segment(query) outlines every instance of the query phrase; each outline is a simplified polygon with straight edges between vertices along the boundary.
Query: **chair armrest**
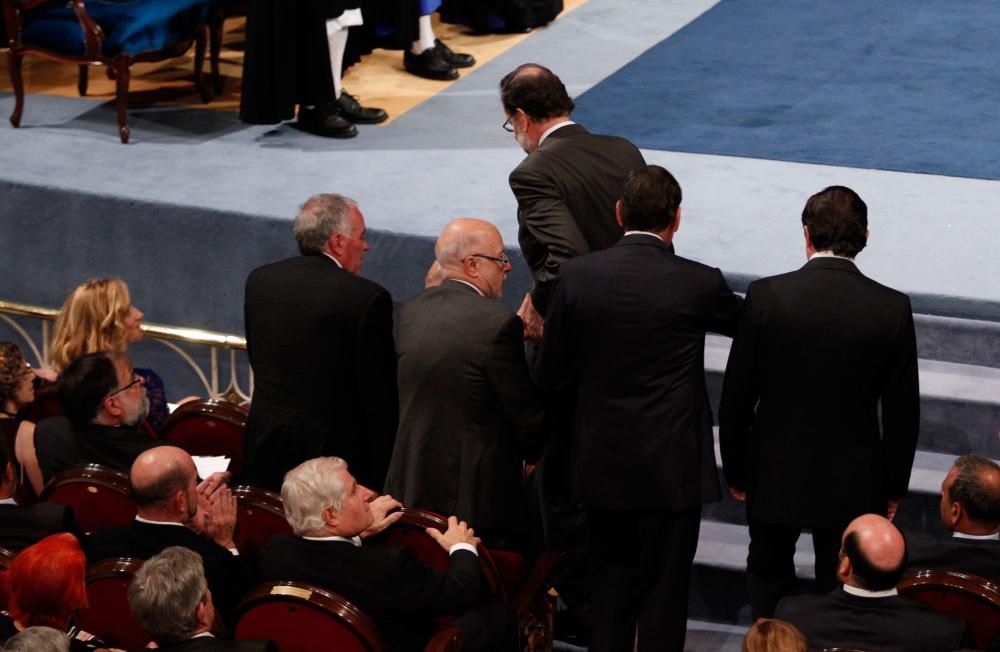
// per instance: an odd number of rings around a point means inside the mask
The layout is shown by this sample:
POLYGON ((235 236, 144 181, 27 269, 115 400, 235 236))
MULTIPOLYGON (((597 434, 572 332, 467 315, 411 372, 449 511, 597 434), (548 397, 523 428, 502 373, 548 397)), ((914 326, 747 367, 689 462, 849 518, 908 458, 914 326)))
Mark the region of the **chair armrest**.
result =
POLYGON ((101 52, 101 45, 105 37, 103 31, 86 10, 84 0, 70 0, 83 32, 85 43, 85 57, 92 60, 99 59, 101 52))
MULTIPOLYGON (((7 45, 12 49, 18 49, 22 47, 21 40, 21 11, 30 10, 46 4, 57 4, 52 0, 0 0, 5 18, 8 41, 7 45)), ((85 46, 85 57, 94 60, 100 57, 101 45, 104 39, 103 31, 86 9, 84 0, 69 0, 80 24, 83 33, 85 46)))
POLYGON ((529 575, 513 600, 511 605, 520 623, 531 610, 536 599, 550 588, 553 572, 556 566, 563 558, 564 554, 551 551, 544 551, 536 561, 529 575))

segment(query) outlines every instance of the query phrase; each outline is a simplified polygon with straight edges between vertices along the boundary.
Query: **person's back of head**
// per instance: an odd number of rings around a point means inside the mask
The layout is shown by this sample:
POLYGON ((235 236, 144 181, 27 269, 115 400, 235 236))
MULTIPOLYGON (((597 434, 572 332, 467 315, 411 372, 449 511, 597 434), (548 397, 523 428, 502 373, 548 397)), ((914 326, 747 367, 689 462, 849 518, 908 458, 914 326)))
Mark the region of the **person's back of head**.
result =
POLYGON ((0 410, 11 413, 10 417, 35 398, 32 383, 34 375, 20 349, 14 342, 0 341, 0 410))
POLYGON ((655 165, 649 165, 631 171, 626 178, 619 206, 622 224, 626 231, 634 231, 661 232, 673 226, 678 218, 678 213, 682 199, 682 192, 679 184, 672 174, 663 167, 655 165))
POLYGON ((328 507, 338 512, 346 499, 347 488, 339 471, 346 468, 346 463, 343 459, 335 457, 318 457, 302 463, 285 474, 281 489, 285 517, 296 536, 324 536, 328 534, 325 530, 327 524, 323 514, 328 507))
POLYGON ((540 123, 554 118, 567 116, 574 110, 575 106, 562 81, 549 69, 538 64, 528 63, 517 67, 500 81, 501 101, 506 113, 511 116, 519 108, 532 120, 540 123))
POLYGON ((109 277, 88 280, 76 288, 67 296, 54 326, 49 363, 56 370, 61 372, 74 360, 85 354, 100 351, 124 351, 128 343, 128 330, 125 324, 132 303, 127 286, 120 278, 109 277))
POLYGON ((845 186, 830 186, 809 198, 802 212, 802 224, 808 230, 808 234, 815 251, 828 251, 838 256, 853 258, 866 246, 868 231, 867 206, 857 193, 845 186))
POLYGON ((124 354, 112 354, 105 352, 97 352, 84 355, 72 361, 59 377, 59 399, 66 416, 75 427, 89 423, 96 418, 106 397, 118 388, 119 380, 114 360, 116 356, 124 354))
POLYGON ((351 223, 350 215, 351 209, 357 207, 357 202, 347 197, 333 193, 325 193, 312 196, 302 205, 293 223, 293 235, 302 255, 318 254, 326 249, 331 236, 338 233, 345 235, 350 235, 351 223))
POLYGON ((841 560, 838 570, 838 576, 846 584, 870 591, 884 591, 894 588, 902 578, 906 560, 906 546, 905 539, 896 527, 884 517, 874 514, 866 514, 857 518, 849 524, 842 539, 841 560))
POLYGON ((130 583, 127 596, 129 607, 138 621, 157 644, 162 645, 185 641, 202 632, 210 630, 214 619, 214 610, 205 577, 202 558, 196 553, 186 548, 173 546, 165 549, 145 562, 130 583))
POLYGON ((49 535, 37 543, 22 550, 11 563, 8 569, 0 574, 0 604, 4 604, 14 620, 26 627, 42 625, 65 630, 70 619, 77 611, 87 605, 85 581, 86 558, 75 536, 65 533, 49 535))
POLYGON ((742 644, 741 652, 807 652, 807 642, 803 634, 793 625, 785 621, 774 619, 760 618, 753 625, 747 633, 742 644))
POLYGON ((959 457, 943 483, 942 490, 941 515, 944 523, 949 528, 963 533, 976 535, 993 533, 1000 529, 1000 466, 991 460, 972 454, 959 457))
POLYGON ((133 463, 129 475, 130 493, 139 510, 140 515, 155 520, 164 520, 186 523, 193 517, 197 509, 197 495, 195 487, 197 479, 197 470, 191 457, 186 451, 174 446, 158 446, 140 454, 133 463))
POLYGON ((51 627, 43 626, 33 626, 22 631, 8 639, 1 649, 5 652, 70 652, 70 640, 67 634, 51 627))

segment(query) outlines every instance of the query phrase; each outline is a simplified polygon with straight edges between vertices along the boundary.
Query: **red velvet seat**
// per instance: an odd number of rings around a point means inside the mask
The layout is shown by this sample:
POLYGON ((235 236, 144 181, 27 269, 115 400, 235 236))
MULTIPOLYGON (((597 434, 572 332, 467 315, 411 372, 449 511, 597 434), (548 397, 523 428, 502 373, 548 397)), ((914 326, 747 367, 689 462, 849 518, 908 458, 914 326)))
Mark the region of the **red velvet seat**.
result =
POLYGON ((908 574, 897 587, 899 593, 920 601, 936 612, 954 615, 962 618, 970 625, 978 649, 987 649, 1000 628, 1000 587, 985 579, 974 575, 953 571, 921 570, 908 574))
POLYGON ((161 430, 161 437, 169 443, 185 450, 192 455, 214 456, 223 455, 231 459, 229 469, 237 478, 242 468, 243 449, 248 411, 242 407, 226 401, 211 399, 204 399, 181 404, 169 417, 161 430))
POLYGON ((126 474, 97 464, 91 464, 68 469, 52 478, 43 489, 41 496, 42 501, 72 506, 79 527, 84 532, 91 532, 102 527, 127 527, 135 518, 137 509, 129 493, 129 482, 126 474))
POLYGON ((247 485, 233 487, 233 492, 237 499, 237 521, 234 536, 234 541, 240 553, 253 559, 261 546, 267 539, 276 534, 292 534, 292 530, 284 516, 281 497, 277 493, 247 485))
POLYGON ((104 559, 88 568, 86 580, 88 601, 88 606, 80 612, 78 623, 80 628, 94 635, 112 647, 130 650, 142 650, 151 639, 132 614, 127 604, 127 589, 132 578, 142 565, 142 560, 128 558, 104 559))

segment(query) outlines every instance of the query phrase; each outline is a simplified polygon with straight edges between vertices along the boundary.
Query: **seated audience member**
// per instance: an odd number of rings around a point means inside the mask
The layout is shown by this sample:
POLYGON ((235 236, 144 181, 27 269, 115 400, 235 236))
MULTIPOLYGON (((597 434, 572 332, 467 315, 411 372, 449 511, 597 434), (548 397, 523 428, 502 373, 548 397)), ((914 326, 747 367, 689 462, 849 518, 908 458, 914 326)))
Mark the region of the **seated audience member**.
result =
POLYGON ((14 498, 17 483, 7 447, 4 442, 0 442, 0 546, 15 551, 20 550, 54 533, 63 532, 78 534, 78 530, 71 507, 52 503, 37 503, 27 506, 18 505, 14 498))
POLYGON ((384 545, 362 545, 362 540, 383 530, 399 518, 399 513, 388 513, 401 505, 390 496, 374 497, 374 493, 356 482, 343 459, 323 456, 304 462, 286 474, 282 488, 285 515, 296 536, 278 535, 266 542, 258 555, 262 581, 294 580, 324 587, 348 599, 375 621, 391 650, 421 650, 433 631, 431 615, 462 614, 452 623, 464 629, 466 650, 506 649, 513 645, 514 627, 505 605, 485 596, 476 547, 478 540, 471 529, 451 516, 447 532, 427 531, 450 555, 448 572, 433 570, 419 563, 408 548, 384 545))
POLYGON ((445 514, 450 513, 472 525, 487 548, 525 550, 528 537, 527 509, 521 488, 523 461, 536 457, 542 445, 543 408, 541 397, 530 376, 524 353, 523 326, 517 315, 499 301, 509 266, 500 232, 490 222, 468 218, 451 221, 436 240, 435 253, 444 281, 401 305, 396 321, 400 417, 385 490, 407 504, 445 514))
POLYGON ((165 549, 145 562, 133 579, 128 589, 128 605, 135 617, 161 650, 173 652, 262 652, 276 648, 268 641, 221 641, 211 634, 216 615, 211 592, 208 588, 201 557, 187 548, 176 546, 165 549))
POLYGON ((36 376, 17 345, 10 342, 0 342, 0 438, 16 456, 11 459, 15 466, 20 485, 27 490, 27 495, 33 497, 35 484, 41 485, 41 478, 35 466, 36 478, 30 479, 26 476, 28 470, 21 462, 18 448, 34 438, 35 423, 20 418, 20 411, 35 400, 34 381, 36 376))
POLYGON ((807 643, 805 638, 799 630, 789 623, 780 620, 760 618, 754 624, 745 636, 742 646, 742 652, 807 652, 807 643))
POLYGON ((228 622, 240 599, 252 585, 251 573, 244 566, 233 541, 236 518, 236 500, 231 491, 214 476, 198 486, 196 468, 190 455, 181 449, 170 446, 161 446, 139 455, 132 466, 130 474, 131 491, 139 510, 135 520, 128 528, 108 528, 95 531, 85 541, 87 556, 91 562, 112 557, 128 557, 147 559, 170 546, 183 546, 199 554, 203 560, 206 576, 222 618, 228 622), (205 519, 204 535, 195 530, 200 496, 205 519))
POLYGON ((897 594, 895 587, 902 577, 906 554, 905 540, 900 532, 884 517, 872 513, 855 518, 848 526, 843 536, 837 575, 844 586, 826 595, 803 595, 785 598, 777 605, 776 616, 793 624, 801 630, 811 647, 849 647, 887 652, 938 652, 958 649, 972 642, 966 624, 958 618, 929 611, 923 605, 897 594))
POLYGON ((937 569, 965 571, 1000 584, 1000 470, 1000 466, 988 459, 975 455, 965 455, 957 459, 942 483, 940 506, 941 519, 945 527, 952 531, 952 538, 942 540, 923 533, 907 533, 908 569, 937 569))
MULTIPOLYGON (((73 361, 86 354, 103 351, 124 353, 130 345, 143 340, 141 325, 144 314, 132 304, 128 287, 121 278, 110 277, 88 280, 76 288, 67 296, 53 328, 49 363, 53 371, 60 373, 73 361)), ((143 378, 150 406, 146 418, 154 430, 158 430, 169 415, 163 382, 159 375, 149 369, 134 369, 135 374, 143 378)))
MULTIPOLYGON (((71 363, 60 375, 59 396, 66 417, 53 417, 40 421, 35 431, 32 444, 26 448, 28 453, 21 461, 28 469, 37 468, 44 482, 65 469, 89 463, 96 463, 126 472, 140 453, 161 444, 137 429, 148 413, 149 405, 142 379, 134 374, 129 357, 125 353, 100 352, 85 355, 71 363)), ((33 477, 35 470, 29 470, 29 477, 33 477)), ((40 493, 43 487, 34 487, 40 493)))
POLYGON ((71 652, 70 640, 67 634, 50 627, 40 626, 34 626, 26 629, 7 640, 2 649, 5 652, 71 652))
POLYGON ((0 604, 5 612, 0 615, 0 640, 6 641, 27 628, 40 625, 51 627, 67 633, 71 640, 70 649, 76 652, 105 648, 104 643, 70 624, 79 610, 87 605, 85 579, 86 559, 77 539, 71 534, 62 533, 49 536, 19 553, 7 571, 0 573, 0 604))

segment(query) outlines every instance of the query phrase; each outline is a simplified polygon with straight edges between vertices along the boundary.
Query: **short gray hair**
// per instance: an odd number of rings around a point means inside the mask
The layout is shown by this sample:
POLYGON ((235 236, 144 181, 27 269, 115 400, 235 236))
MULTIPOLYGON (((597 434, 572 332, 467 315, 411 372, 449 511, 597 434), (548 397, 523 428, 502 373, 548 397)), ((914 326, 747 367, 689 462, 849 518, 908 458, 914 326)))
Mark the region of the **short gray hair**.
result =
POLYGON ((351 231, 350 213, 352 208, 357 209, 357 203, 350 198, 337 194, 328 193, 313 195, 302 205, 293 225, 293 235, 303 256, 323 252, 330 237, 337 233, 349 236, 351 231))
POLYGON ((7 640, 1 650, 13 652, 70 652, 70 640, 67 634, 51 627, 41 626, 34 626, 25 629, 7 640))
POLYGON ((336 472, 347 465, 340 457, 318 457, 305 462, 286 473, 281 490, 285 517, 297 536, 311 536, 321 534, 325 526, 323 512, 328 506, 337 511, 342 510, 346 497, 346 488, 336 472))
POLYGON ((197 607, 206 595, 207 587, 202 558, 196 553, 184 547, 174 546, 165 549, 145 562, 130 583, 127 597, 130 610, 149 635, 159 644, 175 643, 191 639, 198 627, 197 607))
POLYGON ((1000 526, 1000 494, 997 490, 995 479, 1000 472, 1000 467, 992 460, 976 455, 968 454, 957 458, 954 464, 957 472, 954 482, 949 491, 949 498, 954 502, 960 503, 971 521, 995 530, 1000 526), (994 474, 994 482, 990 482, 984 477, 988 474, 994 474))

